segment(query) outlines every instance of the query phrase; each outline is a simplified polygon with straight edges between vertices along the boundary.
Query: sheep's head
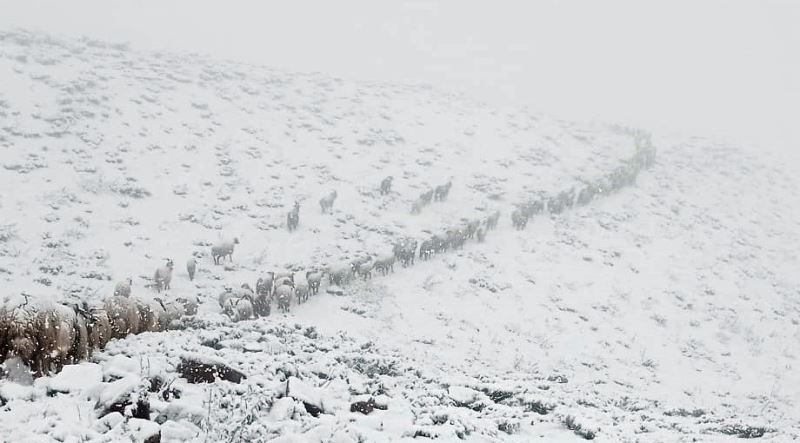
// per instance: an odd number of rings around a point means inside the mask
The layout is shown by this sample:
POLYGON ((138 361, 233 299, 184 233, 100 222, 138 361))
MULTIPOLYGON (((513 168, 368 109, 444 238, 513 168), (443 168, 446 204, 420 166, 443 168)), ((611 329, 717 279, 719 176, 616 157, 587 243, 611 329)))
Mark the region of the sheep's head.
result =
POLYGON ((174 263, 172 259, 168 258, 165 258, 166 262, 166 267, 170 269, 171 269, 174 267, 174 263))

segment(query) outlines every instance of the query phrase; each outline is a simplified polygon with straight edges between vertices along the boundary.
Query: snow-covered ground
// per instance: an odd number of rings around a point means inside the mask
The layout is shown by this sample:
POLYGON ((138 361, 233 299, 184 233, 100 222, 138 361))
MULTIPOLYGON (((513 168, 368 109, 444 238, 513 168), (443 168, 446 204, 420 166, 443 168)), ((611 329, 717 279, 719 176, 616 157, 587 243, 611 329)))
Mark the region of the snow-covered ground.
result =
POLYGON ((794 366, 800 340, 800 224, 798 184, 793 165, 709 140, 656 136, 657 162, 630 188, 557 216, 536 216, 523 232, 510 228, 511 206, 538 193, 553 194, 606 174, 635 152, 631 133, 620 128, 558 121, 520 109, 499 109, 416 85, 367 84, 179 54, 145 53, 102 42, 56 40, 39 34, 0 33, 0 298, 9 307, 25 300, 101 299, 112 293, 115 282, 131 275, 137 296, 152 297, 149 280, 165 256, 179 264, 168 297, 198 295, 201 312, 181 330, 142 334, 114 342, 87 362, 26 386, 0 380, 0 441, 117 441, 160 433, 162 441, 383 441, 420 438, 481 441, 577 441, 592 434, 598 441, 716 441, 748 434, 780 442, 800 438, 800 376, 794 366), (392 242, 407 235, 418 239, 497 209, 503 212, 499 226, 486 240, 391 274, 347 286, 342 297, 323 292, 287 313, 235 324, 222 315, 215 299, 223 287, 251 283, 267 271, 319 267, 391 250, 392 242), (180 358, 198 354, 225 362, 248 376, 242 383, 191 384, 177 377, 180 358), (145 420, 108 412, 110 404, 132 393, 151 405, 145 420), (411 216, 410 206, 420 193, 452 179, 450 197, 411 216), (239 237, 233 265, 213 266, 208 247, 219 238, 239 237), (296 200, 301 203, 299 230, 287 233, 286 214, 296 200), (367 415, 350 411, 350 404, 372 398, 380 408, 367 415), (338 195, 332 214, 321 214, 318 200, 334 189, 338 195), (198 277, 191 283, 182 265, 192 255, 199 259, 198 277), (380 196, 377 186, 386 175, 395 176, 392 194, 380 196), (170 388, 149 389, 153 379, 170 388))

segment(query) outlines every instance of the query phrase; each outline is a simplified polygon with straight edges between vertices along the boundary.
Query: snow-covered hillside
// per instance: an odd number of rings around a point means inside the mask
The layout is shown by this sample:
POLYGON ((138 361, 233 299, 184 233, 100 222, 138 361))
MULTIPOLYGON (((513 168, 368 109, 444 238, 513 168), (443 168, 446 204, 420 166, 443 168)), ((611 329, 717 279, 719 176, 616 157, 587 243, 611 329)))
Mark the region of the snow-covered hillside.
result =
POLYGON ((498 109, 415 85, 367 84, 180 54, 143 53, 103 42, 58 40, 32 33, 0 33, 0 298, 7 307, 32 299, 43 302, 101 299, 113 293, 114 283, 131 275, 135 295, 152 298, 152 272, 169 256, 179 265, 167 297, 199 296, 201 311, 180 330, 140 334, 112 344, 88 362, 27 386, 0 380, 0 438, 10 441, 117 441, 160 433, 162 441, 383 441, 420 438, 481 441, 579 440, 591 436, 600 441, 714 441, 746 435, 781 441, 800 438, 800 376, 794 366, 800 340, 800 224, 798 182, 790 165, 703 139, 653 138, 659 152, 656 166, 639 175, 636 185, 563 214, 535 216, 524 231, 512 230, 510 216, 514 203, 580 186, 613 170, 636 151, 630 130, 558 121, 520 109, 498 109), (339 296, 323 292, 287 313, 235 324, 222 315, 216 297, 225 286, 253 285, 267 271, 320 268, 368 254, 389 253, 398 238, 422 238, 500 209, 500 226, 486 240, 381 277, 352 283, 339 296), (242 383, 191 384, 178 377, 180 357, 197 354, 219 359, 248 375, 242 383), (108 414, 108 403, 131 392, 149 400, 151 421, 108 414), (448 199, 411 214, 412 204, 422 192, 449 181, 454 183, 448 199), (232 265, 214 266, 208 250, 219 238, 239 238, 232 265), (301 204, 299 230, 288 233, 285 216, 296 200, 301 204), (379 408, 368 415, 349 411, 352 403, 372 397, 379 408), (332 214, 322 214, 317 201, 334 189, 338 195, 332 214), (182 265, 192 255, 199 261, 198 277, 190 282, 182 265), (394 177, 392 193, 380 196, 378 185, 388 174, 394 177), (153 378, 171 386, 146 393, 153 378))

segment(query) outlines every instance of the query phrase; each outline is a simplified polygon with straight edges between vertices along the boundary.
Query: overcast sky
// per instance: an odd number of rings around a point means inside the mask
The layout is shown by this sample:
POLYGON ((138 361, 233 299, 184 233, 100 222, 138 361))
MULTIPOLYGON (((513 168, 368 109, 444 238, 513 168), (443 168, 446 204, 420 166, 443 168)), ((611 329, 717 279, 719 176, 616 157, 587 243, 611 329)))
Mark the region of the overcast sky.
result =
POLYGON ((578 119, 593 118, 630 123, 653 129, 722 136, 754 145, 771 145, 800 151, 800 0, 644 0, 396 1, 360 0, 322 1, 88 0, 70 1, 0 0, 0 29, 19 27, 70 36, 86 35, 107 40, 130 42, 134 48, 184 50, 261 63, 295 71, 319 71, 348 78, 424 82, 460 91, 490 102, 525 104, 538 111, 578 119))

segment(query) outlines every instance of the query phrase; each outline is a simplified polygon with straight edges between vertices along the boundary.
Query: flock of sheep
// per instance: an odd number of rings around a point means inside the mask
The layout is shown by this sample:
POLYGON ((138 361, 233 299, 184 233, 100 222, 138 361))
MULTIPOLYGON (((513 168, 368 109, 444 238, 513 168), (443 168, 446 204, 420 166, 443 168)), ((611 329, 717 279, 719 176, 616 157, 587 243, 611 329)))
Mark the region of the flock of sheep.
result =
MULTIPOLYGON (((182 317, 197 313, 198 302, 196 298, 136 297, 131 294, 131 279, 126 279, 115 286, 114 294, 98 304, 91 305, 85 301, 71 305, 57 304, 46 306, 26 302, 16 307, 0 306, 0 361, 16 357, 38 376, 60 370, 63 365, 87 359, 96 348, 102 350, 109 340, 148 331, 162 331, 178 325, 182 317)), ((317 293, 325 276, 330 286, 343 286, 358 278, 367 280, 377 273, 384 275, 394 271, 395 262, 404 267, 414 266, 416 258, 426 260, 439 253, 462 248, 468 239, 484 242, 487 232, 498 227, 500 212, 495 210, 491 214, 468 220, 420 241, 410 238, 404 238, 394 243, 391 251, 376 255, 366 255, 321 269, 287 272, 268 272, 257 279, 254 290, 247 282, 236 289, 227 287, 218 297, 222 312, 237 321, 270 315, 273 301, 282 312, 288 312, 293 300, 301 304, 317 293)), ((587 182, 579 192, 571 189, 550 197, 541 197, 518 204, 511 214, 512 226, 523 230, 531 216, 545 212, 557 214, 576 205, 586 205, 598 196, 618 190, 634 182, 640 170, 651 166, 655 159, 655 149, 645 135, 636 135, 637 147, 635 155, 605 176, 587 182)), ((159 293, 170 289, 174 264, 170 258, 154 272, 152 287, 159 293)), ((453 183, 449 182, 423 193, 415 202, 411 212, 416 212, 432 200, 441 201, 447 198, 453 183)), ((215 265, 233 258, 234 250, 239 241, 235 238, 212 245, 210 252, 215 265)), ((287 226, 290 231, 296 229, 299 221, 299 203, 295 202, 294 208, 287 214, 287 226)), ((320 200, 321 212, 331 212, 336 197, 336 190, 320 200)), ((191 257, 186 264, 187 274, 193 281, 197 268, 197 260, 191 257)), ((380 192, 385 195, 391 191, 392 176, 381 181, 380 192)))

